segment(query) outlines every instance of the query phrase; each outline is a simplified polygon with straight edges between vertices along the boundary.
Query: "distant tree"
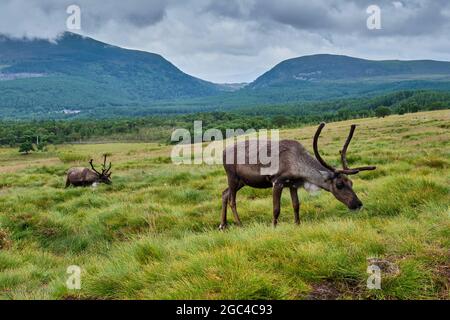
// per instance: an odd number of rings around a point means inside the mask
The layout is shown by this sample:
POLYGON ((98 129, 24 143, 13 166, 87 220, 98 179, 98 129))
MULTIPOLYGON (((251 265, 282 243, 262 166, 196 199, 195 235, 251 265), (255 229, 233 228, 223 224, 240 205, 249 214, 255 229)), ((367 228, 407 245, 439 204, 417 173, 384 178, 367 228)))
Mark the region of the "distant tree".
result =
POLYGON ((30 141, 26 141, 21 144, 19 148, 19 152, 22 153, 28 154, 29 152, 33 150, 33 146, 31 142, 30 141))
POLYGON ((338 110, 337 115, 339 120, 345 120, 351 118, 351 110, 347 108, 343 108, 343 109, 338 110))
POLYGON ((397 109, 397 113, 401 115, 406 114, 404 113, 408 113, 408 111, 409 111, 407 106, 405 105, 400 105, 397 109))
POLYGON ((391 114, 391 110, 387 107, 383 106, 380 106, 375 109, 375 114, 377 117, 381 117, 383 118, 391 114))
POLYGON ((281 127, 288 124, 290 119, 282 115, 278 115, 273 118, 272 123, 277 127, 281 127))
POLYGON ((42 151, 46 151, 47 143, 44 141, 40 142, 40 143, 36 145, 36 149, 39 151, 44 152, 42 151))
POLYGON ((413 113, 420 111, 420 107, 416 102, 412 102, 410 105, 410 111, 413 113))
POLYGON ((15 145, 16 141, 16 137, 12 133, 8 133, 10 134, 7 134, 5 140, 7 144, 9 144, 10 147, 13 147, 15 145))

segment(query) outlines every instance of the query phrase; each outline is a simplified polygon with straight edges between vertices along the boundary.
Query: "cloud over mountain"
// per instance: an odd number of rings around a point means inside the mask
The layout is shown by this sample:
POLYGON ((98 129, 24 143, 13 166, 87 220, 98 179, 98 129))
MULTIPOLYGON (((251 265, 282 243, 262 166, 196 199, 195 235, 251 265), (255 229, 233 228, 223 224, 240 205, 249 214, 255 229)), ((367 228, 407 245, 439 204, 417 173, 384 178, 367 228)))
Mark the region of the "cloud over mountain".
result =
MULTIPOLYGON (((212 81, 229 82, 250 81, 263 71, 282 60, 307 54, 322 53, 336 53, 378 59, 431 59, 450 60, 450 41, 447 36, 450 31, 450 3, 444 0, 376 1, 381 8, 382 30, 370 30, 366 28, 367 8, 374 1, 364 0, 352 0, 348 1, 328 0, 309 1, 305 0, 229 0, 225 1, 211 0, 150 0, 106 1, 79 0, 75 3, 81 7, 82 23, 81 33, 121 46, 160 53, 189 73, 212 81)), ((0 33, 16 36, 53 38, 59 33, 66 30, 67 6, 76 2, 72 0, 43 0, 37 1, 15 0, 3 0, 0 4, 0 33)))

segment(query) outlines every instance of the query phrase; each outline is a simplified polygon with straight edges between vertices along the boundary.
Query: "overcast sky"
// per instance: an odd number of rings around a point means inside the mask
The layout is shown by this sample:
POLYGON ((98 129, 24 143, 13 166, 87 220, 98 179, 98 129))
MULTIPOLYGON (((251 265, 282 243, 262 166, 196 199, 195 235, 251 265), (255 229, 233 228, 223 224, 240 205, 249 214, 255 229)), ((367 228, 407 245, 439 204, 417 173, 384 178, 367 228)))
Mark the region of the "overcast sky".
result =
POLYGON ((249 82, 284 59, 310 54, 325 53, 343 54, 370 59, 427 59, 450 60, 450 0, 405 0, 401 1, 371 0, 209 0, 69 0, 0 0, 0 33, 18 37, 55 38, 61 31, 66 31, 67 6, 76 3, 81 9, 81 34, 119 46, 159 53, 185 72, 203 79, 218 82, 249 82), (369 16, 365 9, 373 3, 381 8, 381 30, 369 30, 365 22, 369 16))

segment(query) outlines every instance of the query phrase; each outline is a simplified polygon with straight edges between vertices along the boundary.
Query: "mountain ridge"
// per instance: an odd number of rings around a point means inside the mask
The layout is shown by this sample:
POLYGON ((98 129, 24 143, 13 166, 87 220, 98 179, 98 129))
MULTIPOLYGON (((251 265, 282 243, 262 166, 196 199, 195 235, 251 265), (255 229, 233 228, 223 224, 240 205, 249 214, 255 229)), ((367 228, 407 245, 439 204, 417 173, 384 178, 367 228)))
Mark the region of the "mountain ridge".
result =
POLYGON ((341 55, 325 54, 314 54, 288 59, 281 62, 255 80, 249 86, 253 88, 263 87, 282 82, 289 82, 297 80, 304 81, 314 81, 352 79, 360 79, 365 77, 394 76, 402 76, 423 75, 428 74, 450 76, 450 62, 446 61, 428 60, 372 60, 341 55))
POLYGON ((116 85, 116 89, 129 98, 133 98, 137 94, 146 97, 142 102, 169 98, 199 96, 217 93, 218 89, 215 84, 194 77, 183 72, 159 54, 136 50, 125 49, 72 33, 66 32, 53 42, 46 40, 2 39, 0 43, 0 62, 2 74, 17 74, 24 73, 45 75, 45 77, 56 76, 80 77, 89 80, 94 80, 112 86, 116 85), (127 86, 127 81, 135 85, 131 87, 127 86))
POLYGON ((326 54, 310 55, 284 60, 250 83, 220 84, 209 82, 185 73, 159 54, 119 47, 73 33, 65 33, 54 41, 39 39, 13 39, 0 35, 0 118, 28 117, 51 118, 126 116, 135 116, 159 113, 188 113, 202 111, 228 110, 245 106, 262 106, 371 96, 404 90, 450 90, 450 62, 430 60, 371 60, 340 55, 326 54), (77 109, 78 113, 64 112, 77 109))

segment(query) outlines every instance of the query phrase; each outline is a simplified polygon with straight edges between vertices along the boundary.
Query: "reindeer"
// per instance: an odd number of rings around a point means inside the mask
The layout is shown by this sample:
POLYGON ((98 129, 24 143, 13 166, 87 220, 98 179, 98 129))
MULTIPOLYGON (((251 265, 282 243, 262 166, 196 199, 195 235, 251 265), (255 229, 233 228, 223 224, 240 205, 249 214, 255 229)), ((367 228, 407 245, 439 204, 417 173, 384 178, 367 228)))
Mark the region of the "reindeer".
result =
MULTIPOLYGON (((283 188, 289 187, 294 213, 295 223, 300 224, 299 214, 300 204, 298 197, 298 188, 303 187, 309 191, 323 189, 333 194, 337 200, 343 203, 351 210, 357 210, 364 206, 352 189, 353 183, 347 176, 368 170, 375 170, 376 166, 368 166, 349 169, 346 157, 347 149, 355 131, 356 125, 351 125, 350 132, 340 153, 343 169, 337 169, 326 163, 320 155, 318 149, 318 140, 325 123, 321 123, 314 136, 313 147, 315 157, 314 159, 299 142, 292 140, 280 140, 278 154, 279 164, 277 172, 272 175, 262 175, 260 170, 263 166, 259 161, 262 150, 260 145, 258 149, 258 162, 254 164, 238 164, 235 157, 228 165, 225 154, 230 153, 236 155, 238 150, 245 150, 245 160, 249 159, 249 140, 238 142, 223 151, 223 161, 228 181, 228 187, 222 192, 222 206, 220 230, 226 229, 227 223, 227 204, 231 207, 237 225, 242 226, 236 207, 236 192, 246 185, 255 188, 273 188, 273 226, 277 225, 280 209, 280 201, 283 188), (239 144, 245 143, 245 149, 240 149, 239 144), (234 152, 229 150, 234 147, 234 152)), ((270 149, 271 142, 267 140, 267 148, 270 149)))
POLYGON ((74 167, 68 170, 67 175, 66 184, 66 188, 71 185, 76 186, 89 186, 98 183, 102 183, 111 184, 111 171, 110 173, 111 165, 111 161, 108 167, 106 167, 106 160, 107 156, 105 153, 101 172, 96 170, 93 164, 93 158, 89 162, 91 169, 83 167, 74 167))

